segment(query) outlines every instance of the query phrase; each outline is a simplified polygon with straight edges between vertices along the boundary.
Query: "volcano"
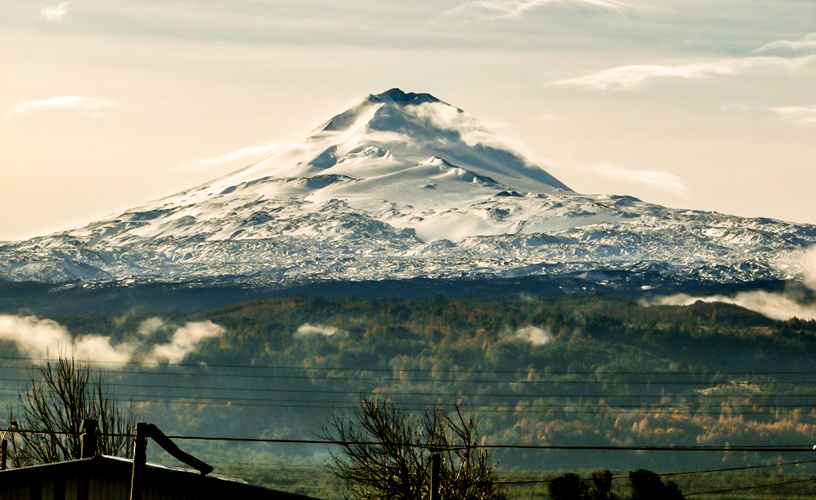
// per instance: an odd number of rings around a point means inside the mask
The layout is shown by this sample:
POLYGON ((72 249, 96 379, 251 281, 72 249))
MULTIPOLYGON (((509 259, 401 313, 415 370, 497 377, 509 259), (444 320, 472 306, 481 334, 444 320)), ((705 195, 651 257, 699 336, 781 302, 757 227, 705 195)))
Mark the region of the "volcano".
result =
POLYGON ((464 111, 427 94, 392 89, 369 97, 321 125, 299 142, 277 149, 269 157, 207 183, 81 227, 0 246, 0 280, 49 283, 166 282, 225 280, 272 287, 313 282, 400 280, 417 278, 468 279, 571 275, 611 283, 641 272, 668 278, 731 284, 796 276, 796 260, 804 249, 816 243, 816 226, 761 218, 744 218, 709 212, 666 208, 628 196, 579 194, 508 145, 464 111))

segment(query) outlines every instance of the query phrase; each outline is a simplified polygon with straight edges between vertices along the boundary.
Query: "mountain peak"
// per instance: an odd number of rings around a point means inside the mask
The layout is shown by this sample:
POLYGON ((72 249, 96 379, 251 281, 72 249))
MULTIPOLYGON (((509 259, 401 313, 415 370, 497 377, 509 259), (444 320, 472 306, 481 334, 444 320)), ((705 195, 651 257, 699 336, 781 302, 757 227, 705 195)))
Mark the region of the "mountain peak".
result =
POLYGON ((379 94, 372 94, 368 96, 367 101, 373 103, 381 103, 392 102, 399 105, 416 105, 426 103, 442 102, 440 100, 428 93, 421 93, 405 92, 398 88, 393 88, 379 94))
POLYGON ((265 160, 240 175, 299 177, 316 173, 312 169, 320 165, 319 171, 332 168, 352 177, 381 174, 383 169, 410 169, 430 157, 437 157, 473 173, 481 178, 490 178, 502 184, 508 189, 530 193, 571 192, 571 189, 517 152, 466 112, 427 93, 407 93, 397 87, 378 94, 372 94, 358 104, 335 116, 308 136, 309 146, 302 151, 315 149, 314 155, 292 165, 276 159, 265 160), (349 161, 352 157, 356 158, 369 146, 374 150, 387 152, 388 162, 364 163, 369 174, 364 173, 357 161, 349 161), (357 165, 353 172, 349 170, 352 165, 357 165))

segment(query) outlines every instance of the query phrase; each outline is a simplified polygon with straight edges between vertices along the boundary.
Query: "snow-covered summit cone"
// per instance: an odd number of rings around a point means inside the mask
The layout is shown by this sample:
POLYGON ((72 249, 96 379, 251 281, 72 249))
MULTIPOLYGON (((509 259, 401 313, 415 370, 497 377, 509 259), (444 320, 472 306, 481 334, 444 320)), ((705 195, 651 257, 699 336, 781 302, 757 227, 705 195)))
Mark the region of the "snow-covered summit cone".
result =
POLYGON ((540 193, 559 191, 571 191, 568 187, 502 142, 498 137, 462 110, 424 93, 407 93, 395 88, 379 94, 370 95, 359 104, 334 117, 316 129, 301 143, 283 150, 248 168, 222 179, 228 182, 247 182, 262 177, 306 177, 321 174, 339 174, 357 178, 370 178, 403 170, 434 157, 479 176, 492 178, 509 189, 540 193))
MULTIPOLYGON (((517 232, 522 227, 520 211, 515 219, 497 220, 485 206, 472 211, 465 209, 510 192, 522 197, 573 193, 568 187, 503 143, 499 138, 462 110, 443 102, 428 94, 406 93, 397 88, 369 96, 357 105, 325 122, 300 142, 282 148, 261 161, 208 183, 135 209, 125 216, 144 221, 146 216, 153 222, 138 228, 106 234, 108 242, 130 242, 132 238, 195 237, 209 240, 263 238, 281 234, 281 226, 270 222, 247 228, 247 220, 267 220, 262 204, 294 206, 299 214, 323 210, 329 202, 342 201, 351 210, 357 210, 398 230, 407 230, 420 241, 517 232)), ((297 227, 297 234, 310 234, 311 230, 297 227)))

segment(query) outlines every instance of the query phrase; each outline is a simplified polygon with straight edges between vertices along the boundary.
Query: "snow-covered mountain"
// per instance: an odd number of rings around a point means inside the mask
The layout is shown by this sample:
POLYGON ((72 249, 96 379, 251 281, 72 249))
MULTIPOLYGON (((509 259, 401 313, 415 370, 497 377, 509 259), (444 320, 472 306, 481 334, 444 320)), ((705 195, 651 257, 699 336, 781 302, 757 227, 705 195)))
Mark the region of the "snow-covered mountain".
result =
POLYGON ((790 277, 796 273, 796 254, 816 242, 816 226, 666 208, 626 196, 579 195, 507 145, 463 111, 428 95, 392 90, 365 98, 360 104, 332 118, 298 143, 280 149, 269 157, 219 179, 76 229, 0 246, 0 280, 49 282, 150 281, 168 282, 216 278, 272 286, 323 280, 363 280, 550 275, 611 271, 648 272, 670 277, 729 283, 790 277))

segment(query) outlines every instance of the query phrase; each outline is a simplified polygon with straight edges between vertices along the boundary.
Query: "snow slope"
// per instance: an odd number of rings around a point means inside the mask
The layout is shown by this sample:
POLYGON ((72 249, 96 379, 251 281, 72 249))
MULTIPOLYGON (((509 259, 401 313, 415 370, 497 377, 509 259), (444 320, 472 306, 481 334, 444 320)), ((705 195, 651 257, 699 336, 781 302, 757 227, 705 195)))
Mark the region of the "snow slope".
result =
POLYGON ((629 197, 578 194, 509 147, 468 114, 427 94, 413 94, 394 89, 375 95, 324 123, 300 142, 280 150, 265 159, 216 180, 83 227, 0 247, 0 279, 19 281, 119 280, 129 276, 144 280, 173 281, 226 276, 270 285, 315 280, 397 279, 418 277, 517 276, 591 270, 636 270, 648 267, 669 275, 728 282, 787 277, 795 273, 796 254, 816 241, 816 227, 764 219, 749 219, 705 212, 668 209, 629 197))

